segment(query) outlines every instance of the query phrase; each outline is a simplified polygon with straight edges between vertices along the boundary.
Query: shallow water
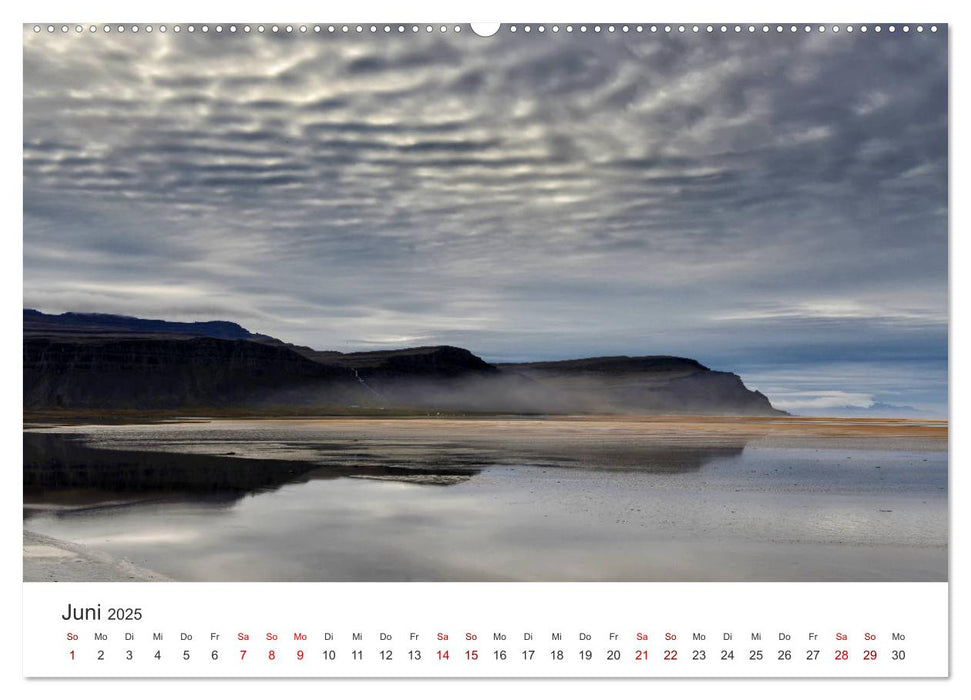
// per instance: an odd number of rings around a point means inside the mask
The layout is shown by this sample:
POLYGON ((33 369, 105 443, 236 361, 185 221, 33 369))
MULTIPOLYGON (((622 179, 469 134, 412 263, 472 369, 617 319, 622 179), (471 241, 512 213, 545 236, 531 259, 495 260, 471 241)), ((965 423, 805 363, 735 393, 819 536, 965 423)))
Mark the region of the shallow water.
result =
POLYGON ((96 548, 179 580, 219 581, 526 580, 809 580, 947 580, 947 452, 940 450, 833 448, 821 439, 818 447, 776 447, 754 435, 683 434, 646 435, 635 426, 494 421, 437 427, 418 422, 214 421, 209 423, 67 428, 25 433, 25 529, 96 548))

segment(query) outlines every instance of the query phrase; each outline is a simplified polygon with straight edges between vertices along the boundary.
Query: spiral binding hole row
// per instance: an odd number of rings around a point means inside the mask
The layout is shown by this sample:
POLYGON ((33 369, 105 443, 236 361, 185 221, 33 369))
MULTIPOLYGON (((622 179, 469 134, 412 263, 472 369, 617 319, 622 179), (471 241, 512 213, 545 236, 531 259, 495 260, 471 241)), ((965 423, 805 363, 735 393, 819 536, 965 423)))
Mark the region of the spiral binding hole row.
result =
MULTIPOLYGON (((923 33, 925 29, 933 33, 938 31, 938 26, 910 25, 745 25, 629 25, 516 25, 504 27, 509 33, 604 33, 737 33, 825 33, 882 32, 923 33)), ((234 25, 192 25, 110 25, 87 25, 87 32, 146 34, 171 32, 178 33, 244 33, 303 34, 400 33, 459 33, 463 28, 459 25, 319 25, 234 25)), ((32 32, 54 34, 85 33, 85 25, 46 25, 34 24, 32 32)))

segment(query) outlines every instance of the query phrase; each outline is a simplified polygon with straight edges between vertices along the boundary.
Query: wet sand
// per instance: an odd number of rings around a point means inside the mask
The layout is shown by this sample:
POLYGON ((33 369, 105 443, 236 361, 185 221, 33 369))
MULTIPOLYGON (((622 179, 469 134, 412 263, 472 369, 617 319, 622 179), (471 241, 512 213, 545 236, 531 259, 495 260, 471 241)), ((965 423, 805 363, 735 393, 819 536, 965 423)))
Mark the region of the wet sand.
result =
POLYGON ((72 581, 79 582, 104 582, 169 581, 169 578, 125 560, 112 557, 105 553, 74 543, 49 537, 25 530, 23 534, 23 581, 42 582, 72 581))
POLYGON ((591 431, 609 431, 647 438, 678 439, 744 437, 800 440, 807 438, 843 439, 890 439, 892 445, 934 445, 938 449, 946 449, 948 423, 942 420, 758 416, 613 415, 513 416, 456 416, 280 417, 184 416, 143 420, 136 414, 126 414, 108 422, 67 414, 71 419, 58 421, 50 418, 25 424, 25 429, 47 429, 57 432, 76 432, 78 428, 102 428, 106 430, 141 425, 146 427, 171 424, 223 427, 256 423, 264 425, 288 425, 298 429, 313 429, 337 435, 367 432, 481 437, 493 430, 501 430, 510 435, 538 437, 587 433, 591 431))

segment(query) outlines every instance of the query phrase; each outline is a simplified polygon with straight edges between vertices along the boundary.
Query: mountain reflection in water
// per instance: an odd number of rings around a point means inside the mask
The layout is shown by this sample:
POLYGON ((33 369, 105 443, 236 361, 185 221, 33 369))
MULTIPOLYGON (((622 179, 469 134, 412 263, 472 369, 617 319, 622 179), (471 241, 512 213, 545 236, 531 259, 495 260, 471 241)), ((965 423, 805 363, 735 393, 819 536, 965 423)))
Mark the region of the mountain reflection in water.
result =
POLYGON ((25 503, 83 504, 113 497, 185 499, 231 503, 249 493, 269 491, 286 484, 344 477, 398 481, 444 487, 469 480, 488 467, 522 464, 536 467, 587 469, 624 472, 681 473, 699 470, 711 460, 741 455, 746 439, 736 439, 737 444, 713 447, 600 445, 595 447, 508 445, 470 446, 446 442, 355 442, 351 444, 284 444, 293 451, 302 450, 300 459, 256 458, 251 450, 242 449, 246 457, 231 450, 219 453, 186 450, 185 443, 177 443, 177 451, 159 441, 150 448, 125 444, 120 449, 89 445, 85 434, 24 432, 23 484, 25 503))
POLYGON ((24 439, 24 531, 89 548, 181 581, 470 581, 474 580, 603 581, 876 581, 947 580, 947 437, 916 426, 843 424, 824 427, 830 438, 813 425, 768 424, 762 420, 594 418, 498 418, 475 419, 182 420, 145 424, 71 425, 26 428, 24 439))

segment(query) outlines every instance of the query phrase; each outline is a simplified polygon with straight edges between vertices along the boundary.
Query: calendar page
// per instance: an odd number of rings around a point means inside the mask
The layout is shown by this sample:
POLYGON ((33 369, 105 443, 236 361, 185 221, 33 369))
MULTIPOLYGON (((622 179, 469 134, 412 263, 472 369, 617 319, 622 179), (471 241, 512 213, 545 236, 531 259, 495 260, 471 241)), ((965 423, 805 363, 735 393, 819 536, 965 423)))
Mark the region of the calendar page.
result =
POLYGON ((23 24, 23 675, 43 687, 47 678, 945 678, 949 675, 948 226, 948 23, 446 22, 41 22, 23 24))

